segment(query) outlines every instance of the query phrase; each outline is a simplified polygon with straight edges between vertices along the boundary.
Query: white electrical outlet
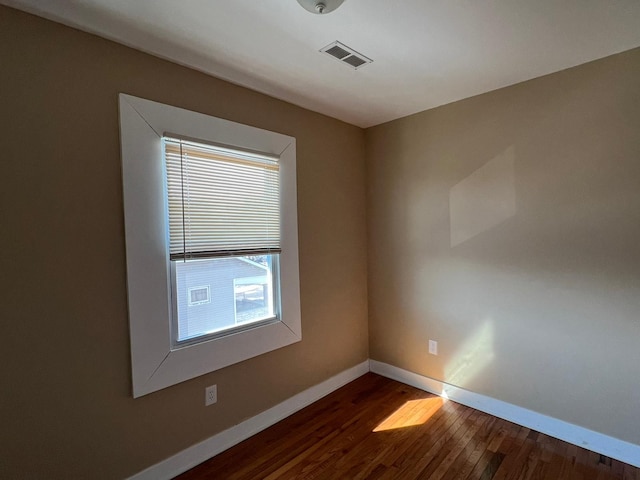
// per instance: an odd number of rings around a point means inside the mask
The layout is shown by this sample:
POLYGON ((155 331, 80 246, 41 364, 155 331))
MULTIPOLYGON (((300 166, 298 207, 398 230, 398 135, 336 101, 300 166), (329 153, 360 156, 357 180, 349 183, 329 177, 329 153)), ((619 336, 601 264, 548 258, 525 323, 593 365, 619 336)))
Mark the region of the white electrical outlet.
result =
POLYGON ((429 342, 429 353, 433 355, 438 355, 438 342, 430 339, 429 342))
POLYGON ((205 389, 205 406, 209 406, 216 403, 217 401, 217 385, 213 385, 208 387, 205 389))

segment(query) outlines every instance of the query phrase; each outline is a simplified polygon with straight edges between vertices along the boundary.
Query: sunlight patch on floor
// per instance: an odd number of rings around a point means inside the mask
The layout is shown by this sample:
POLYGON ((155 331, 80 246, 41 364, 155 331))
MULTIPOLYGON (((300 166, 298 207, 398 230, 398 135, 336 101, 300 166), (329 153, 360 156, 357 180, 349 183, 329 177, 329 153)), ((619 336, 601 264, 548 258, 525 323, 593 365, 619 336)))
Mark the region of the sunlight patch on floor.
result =
POLYGON ((439 410, 445 401, 443 398, 437 397, 422 399, 408 401, 376 427, 372 432, 377 432, 390 430, 420 425, 424 424, 431 416, 439 410))

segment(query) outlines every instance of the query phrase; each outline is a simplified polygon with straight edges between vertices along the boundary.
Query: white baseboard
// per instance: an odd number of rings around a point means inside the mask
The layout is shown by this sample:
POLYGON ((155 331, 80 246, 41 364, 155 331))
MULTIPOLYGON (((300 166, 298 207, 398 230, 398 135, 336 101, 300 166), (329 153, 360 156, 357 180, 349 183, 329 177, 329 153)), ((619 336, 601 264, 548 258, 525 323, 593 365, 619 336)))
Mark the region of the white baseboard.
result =
POLYGON ((184 472, 265 429, 325 396, 361 376, 369 371, 369 362, 365 361, 321 383, 306 390, 259 414, 184 450, 132 476, 129 480, 168 480, 184 472))
POLYGON ((370 360, 370 370, 375 373, 435 394, 481 411, 578 446, 621 461, 640 468, 640 446, 538 413, 530 410, 476 393, 378 361, 370 360))

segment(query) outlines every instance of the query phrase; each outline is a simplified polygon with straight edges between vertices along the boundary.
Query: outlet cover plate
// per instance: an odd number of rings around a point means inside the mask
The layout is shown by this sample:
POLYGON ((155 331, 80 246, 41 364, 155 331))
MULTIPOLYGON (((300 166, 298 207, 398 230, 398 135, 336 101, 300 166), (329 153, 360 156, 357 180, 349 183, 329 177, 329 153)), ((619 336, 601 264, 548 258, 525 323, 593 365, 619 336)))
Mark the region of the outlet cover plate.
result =
POLYGON ((217 401, 217 385, 213 385, 205 388, 205 406, 209 406, 216 403, 217 401))

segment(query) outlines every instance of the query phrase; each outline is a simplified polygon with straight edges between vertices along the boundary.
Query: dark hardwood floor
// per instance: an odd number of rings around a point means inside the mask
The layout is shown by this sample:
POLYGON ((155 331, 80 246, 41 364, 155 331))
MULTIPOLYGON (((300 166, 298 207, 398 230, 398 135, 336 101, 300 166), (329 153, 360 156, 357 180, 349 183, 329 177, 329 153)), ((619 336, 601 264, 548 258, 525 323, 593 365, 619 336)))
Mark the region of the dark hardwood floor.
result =
POLYGON ((622 463, 531 430, 400 383, 369 373, 281 422, 176 478, 183 480, 210 479, 239 480, 270 479, 389 479, 410 480, 414 479, 551 480, 559 479, 576 480, 640 480, 639 469, 622 463))

